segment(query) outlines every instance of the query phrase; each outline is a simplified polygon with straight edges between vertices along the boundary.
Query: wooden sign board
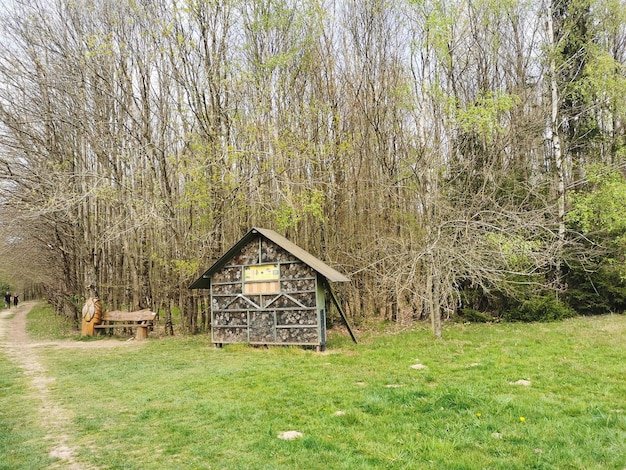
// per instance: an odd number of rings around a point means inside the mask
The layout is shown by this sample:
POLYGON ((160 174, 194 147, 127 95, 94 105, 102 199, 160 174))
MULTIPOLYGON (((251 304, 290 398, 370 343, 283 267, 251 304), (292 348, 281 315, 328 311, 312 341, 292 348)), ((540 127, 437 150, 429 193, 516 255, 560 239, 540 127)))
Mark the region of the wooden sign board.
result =
POLYGON ((246 283, 244 286, 244 294, 248 295, 255 294, 277 294, 280 292, 279 283, 278 281, 272 281, 270 282, 262 282, 246 283))
POLYGON ((279 268, 278 264, 265 264, 261 265, 245 266, 244 269, 244 282, 276 281, 280 280, 279 279, 279 268))

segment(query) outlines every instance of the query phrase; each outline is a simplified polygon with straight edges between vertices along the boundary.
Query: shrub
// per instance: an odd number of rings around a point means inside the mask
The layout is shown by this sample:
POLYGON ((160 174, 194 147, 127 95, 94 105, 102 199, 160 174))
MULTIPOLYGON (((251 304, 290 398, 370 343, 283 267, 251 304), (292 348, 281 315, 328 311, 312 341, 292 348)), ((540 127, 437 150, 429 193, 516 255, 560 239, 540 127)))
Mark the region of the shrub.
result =
POLYGON ((577 266, 568 273, 567 278, 569 288, 565 294, 564 298, 579 314, 588 315, 604 314, 609 312, 620 313, 626 311, 626 281, 620 274, 617 267, 606 261, 594 270, 585 271, 582 267, 577 266))
POLYGON ((553 295, 548 294, 542 296, 534 297, 528 300, 522 302, 516 307, 507 310, 504 314, 505 321, 516 321, 529 322, 538 321, 543 322, 559 320, 576 316, 576 312, 565 303, 553 295))
POLYGON ((471 322, 476 323, 485 323, 493 320, 489 315, 488 315, 476 310, 469 308, 460 308, 459 311, 459 315, 462 320, 471 322))

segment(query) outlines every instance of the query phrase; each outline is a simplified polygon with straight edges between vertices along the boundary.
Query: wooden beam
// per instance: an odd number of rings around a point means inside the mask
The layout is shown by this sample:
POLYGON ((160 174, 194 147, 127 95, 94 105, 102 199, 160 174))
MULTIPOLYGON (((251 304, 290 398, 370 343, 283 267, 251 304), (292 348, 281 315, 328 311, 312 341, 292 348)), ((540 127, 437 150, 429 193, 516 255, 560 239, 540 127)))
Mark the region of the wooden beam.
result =
POLYGON ((341 318, 342 318, 346 326, 353 341, 358 344, 357 340, 353 332, 346 315, 345 314, 328 281, 324 282, 332 300, 340 314, 341 318))

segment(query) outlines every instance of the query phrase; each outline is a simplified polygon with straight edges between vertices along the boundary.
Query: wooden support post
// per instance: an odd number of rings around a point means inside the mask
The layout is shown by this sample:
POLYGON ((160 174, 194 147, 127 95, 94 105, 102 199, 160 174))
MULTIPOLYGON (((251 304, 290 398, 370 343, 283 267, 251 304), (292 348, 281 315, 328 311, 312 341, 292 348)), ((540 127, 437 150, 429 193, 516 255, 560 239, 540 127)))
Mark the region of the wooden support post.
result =
POLYGON ((358 344, 357 340, 353 332, 346 315, 345 314, 329 283, 327 281, 325 284, 333 302, 340 314, 346 326, 353 341, 358 344))
POLYGON ((138 326, 136 329, 136 335, 135 339, 138 340, 143 340, 147 339, 148 335, 148 327, 146 326, 138 326))
POLYGON ((94 336, 95 332, 95 322, 91 321, 88 321, 83 317, 81 324, 81 335, 84 336, 94 336))

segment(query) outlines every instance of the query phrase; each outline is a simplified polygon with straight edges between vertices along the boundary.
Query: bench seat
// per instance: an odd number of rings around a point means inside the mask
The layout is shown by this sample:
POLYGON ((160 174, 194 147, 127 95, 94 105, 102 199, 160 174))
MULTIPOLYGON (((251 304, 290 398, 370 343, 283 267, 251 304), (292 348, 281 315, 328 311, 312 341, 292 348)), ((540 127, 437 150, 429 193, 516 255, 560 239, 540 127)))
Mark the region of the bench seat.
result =
POLYGON ((124 324, 116 323, 113 323, 109 324, 99 324, 94 326, 94 328, 99 329, 113 328, 120 327, 124 327, 129 328, 133 327, 152 326, 152 324, 150 323, 134 323, 124 324))
POLYGON ((153 326, 156 314, 148 309, 132 312, 114 311, 104 312, 101 319, 102 323, 98 324, 93 327, 96 329, 121 328, 136 328, 136 339, 141 340, 146 339, 148 335, 148 329, 153 326))

